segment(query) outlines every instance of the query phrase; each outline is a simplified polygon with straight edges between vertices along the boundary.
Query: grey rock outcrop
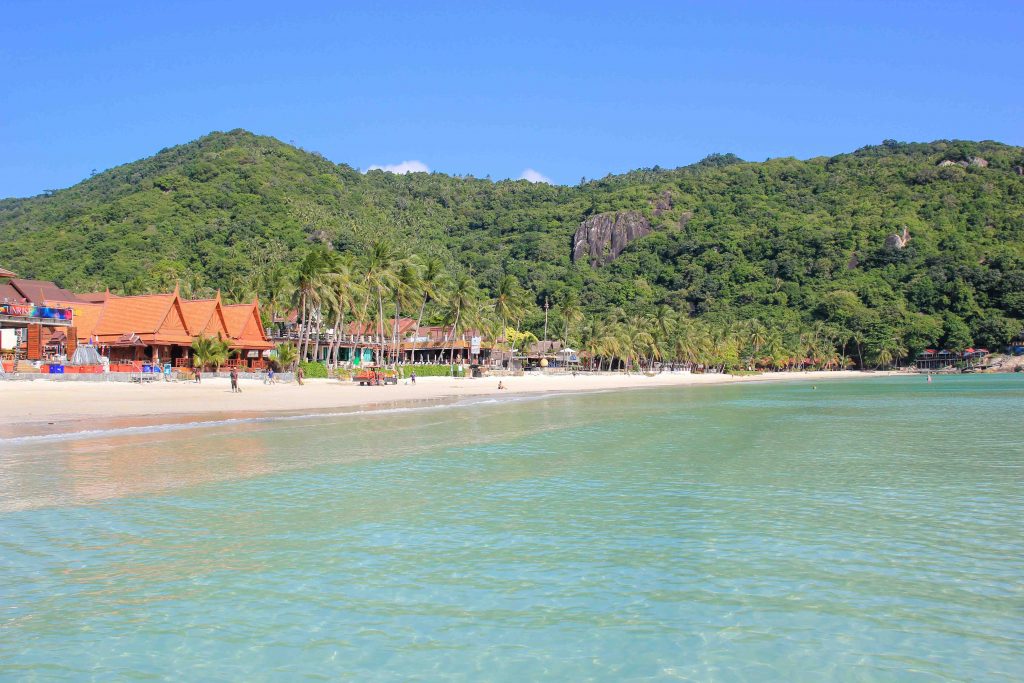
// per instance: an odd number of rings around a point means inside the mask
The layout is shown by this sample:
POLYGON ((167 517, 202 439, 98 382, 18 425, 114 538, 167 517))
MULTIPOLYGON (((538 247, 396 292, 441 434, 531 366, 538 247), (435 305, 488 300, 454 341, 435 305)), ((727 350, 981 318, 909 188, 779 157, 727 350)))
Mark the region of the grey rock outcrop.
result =
POLYGON ((1013 167, 1013 171, 1018 175, 1024 176, 1024 166, 1018 165, 1013 167))
POLYGON ((674 205, 671 193, 666 189, 659 198, 653 202, 652 210, 653 216, 659 216, 663 213, 672 209, 674 205))
POLYGON ((621 211, 598 214, 590 217, 582 222, 575 233, 573 241, 572 258, 575 263, 586 259, 593 268, 609 263, 619 256, 629 243, 651 232, 650 222, 638 211, 621 211))
POLYGON ((307 243, 314 244, 320 244, 324 246, 329 250, 333 249, 332 240, 330 235, 326 230, 318 229, 311 232, 306 239, 307 243))
POLYGON ((941 167, 954 166, 954 165, 966 168, 969 166, 973 166, 981 168, 985 168, 989 166, 989 162, 985 159, 981 157, 972 156, 965 160, 954 161, 949 159, 946 159, 939 162, 938 166, 941 167))
POLYGON ((885 241, 885 248, 900 250, 904 248, 911 238, 908 230, 905 226, 901 234, 892 234, 888 236, 885 241))

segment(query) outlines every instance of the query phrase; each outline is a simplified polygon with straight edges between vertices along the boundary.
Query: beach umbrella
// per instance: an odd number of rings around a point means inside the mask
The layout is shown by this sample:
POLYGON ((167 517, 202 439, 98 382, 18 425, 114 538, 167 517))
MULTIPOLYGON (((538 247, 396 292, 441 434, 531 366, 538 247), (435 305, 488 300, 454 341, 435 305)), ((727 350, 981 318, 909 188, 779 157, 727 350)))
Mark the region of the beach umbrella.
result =
POLYGON ((18 276, 15 273, 4 268, 0 267, 0 278, 14 278, 18 276))

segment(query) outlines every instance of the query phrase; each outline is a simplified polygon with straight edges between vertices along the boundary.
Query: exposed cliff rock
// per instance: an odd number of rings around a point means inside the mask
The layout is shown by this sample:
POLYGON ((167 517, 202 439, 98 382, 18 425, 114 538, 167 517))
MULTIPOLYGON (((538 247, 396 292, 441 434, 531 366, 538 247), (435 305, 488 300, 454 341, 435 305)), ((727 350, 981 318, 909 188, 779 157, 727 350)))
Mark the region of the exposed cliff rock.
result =
POLYGON ((651 232, 651 224, 639 211, 622 211, 598 214, 588 218, 581 223, 574 236, 572 254, 573 261, 577 262, 586 259, 593 268, 613 261, 625 248, 630 242, 651 232))
POLYGON ((943 160, 937 165, 941 167, 954 166, 954 165, 966 168, 969 166, 973 166, 981 168, 986 168, 989 166, 989 162, 984 158, 975 156, 971 156, 964 160, 955 161, 948 159, 943 160))
POLYGON ((319 244, 324 246, 329 250, 333 249, 332 239, 330 234, 326 230, 318 229, 313 231, 306 237, 306 242, 312 244, 319 244))
POLYGON ((652 203, 652 212, 654 216, 659 216, 663 213, 670 210, 674 207, 674 204, 671 193, 666 189, 659 198, 652 203))
POLYGON ((1023 166, 1018 165, 1013 167, 1013 171, 1018 175, 1024 176, 1024 166, 1023 166))
POLYGON ((892 234, 887 237, 885 241, 885 248, 900 250, 904 248, 911 238, 908 230, 905 226, 901 234, 892 234))

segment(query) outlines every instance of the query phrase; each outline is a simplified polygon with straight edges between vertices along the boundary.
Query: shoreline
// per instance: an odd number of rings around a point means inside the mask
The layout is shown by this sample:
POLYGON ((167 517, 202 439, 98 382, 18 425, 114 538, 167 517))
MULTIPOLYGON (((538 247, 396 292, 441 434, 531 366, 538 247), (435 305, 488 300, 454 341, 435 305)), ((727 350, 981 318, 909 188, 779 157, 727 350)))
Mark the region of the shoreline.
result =
POLYGON ((40 436, 86 433, 97 428, 147 428, 185 424, 201 427, 206 423, 278 417, 312 417, 453 404, 466 399, 567 394, 635 389, 764 382, 809 381, 901 376, 900 372, 811 371, 764 373, 752 375, 702 374, 667 372, 652 376, 633 374, 528 375, 512 377, 463 378, 423 377, 414 384, 368 387, 326 379, 307 379, 305 385, 289 384, 267 385, 253 381, 241 383, 242 393, 232 394, 227 379, 211 378, 198 385, 190 382, 156 382, 149 384, 63 382, 42 380, 2 383, 2 396, 9 409, 0 415, 0 440, 40 436), (496 389, 500 380, 507 389, 496 389))

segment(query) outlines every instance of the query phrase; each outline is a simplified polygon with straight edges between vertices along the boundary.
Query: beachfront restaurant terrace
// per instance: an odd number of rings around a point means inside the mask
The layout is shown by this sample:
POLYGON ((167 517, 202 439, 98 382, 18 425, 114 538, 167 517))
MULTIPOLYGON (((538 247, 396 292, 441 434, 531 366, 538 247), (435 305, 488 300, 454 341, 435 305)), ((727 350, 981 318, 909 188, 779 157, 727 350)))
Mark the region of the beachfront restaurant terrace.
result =
POLYGON ((971 367, 978 363, 989 354, 988 349, 980 348, 967 348, 960 352, 946 350, 924 349, 915 360, 915 367, 920 370, 940 370, 964 365, 971 367))
MULTIPOLYGON (((450 363, 454 352, 454 363, 491 363, 494 343, 484 338, 479 330, 465 330, 453 338, 450 326, 424 325, 417 327, 417 320, 410 318, 399 318, 397 328, 393 319, 380 326, 373 322, 365 323, 350 322, 339 332, 329 328, 306 332, 308 343, 307 355, 311 360, 328 361, 333 349, 339 362, 357 365, 385 358, 408 364, 450 363)), ((299 344, 304 337, 293 315, 271 327, 271 340, 299 344)))

